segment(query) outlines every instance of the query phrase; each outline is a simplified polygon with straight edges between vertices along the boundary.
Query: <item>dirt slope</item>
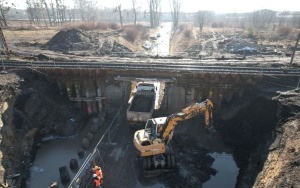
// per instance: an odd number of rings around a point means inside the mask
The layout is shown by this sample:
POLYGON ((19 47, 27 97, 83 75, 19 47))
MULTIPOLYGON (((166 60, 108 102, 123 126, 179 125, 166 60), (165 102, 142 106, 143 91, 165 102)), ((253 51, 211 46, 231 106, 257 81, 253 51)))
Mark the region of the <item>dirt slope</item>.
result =
POLYGON ((277 131, 277 135, 275 140, 272 144, 269 149, 269 153, 263 167, 262 171, 258 175, 255 182, 254 187, 300 187, 300 182, 299 178, 300 174, 300 156, 299 158, 300 150, 300 107, 299 103, 300 99, 300 93, 295 91, 290 91, 288 92, 284 92, 280 94, 276 97, 273 98, 280 101, 286 111, 292 115, 277 131))
POLYGON ((17 179, 17 187, 26 187, 30 166, 34 158, 37 147, 41 137, 51 134, 62 136, 71 135, 76 131, 76 126, 68 122, 69 118, 79 117, 80 111, 76 114, 72 105, 68 104, 64 94, 60 95, 59 87, 53 83, 35 76, 30 71, 14 72, 10 71, 10 73, 0 75, 0 124, 1 132, 0 159, 1 163, 0 172, 0 183, 5 184, 5 177, 16 174, 20 174, 17 179))
POLYGON ((266 92, 257 90, 255 91, 248 91, 246 96, 230 104, 219 112, 222 120, 216 119, 216 128, 221 134, 227 146, 233 149, 233 156, 240 170, 237 179, 236 188, 267 187, 300 187, 299 177, 300 173, 299 168, 300 161, 299 160, 300 136, 299 132, 300 120, 300 107, 299 103, 300 99, 300 92, 295 90, 282 92, 279 95, 273 92, 266 92))

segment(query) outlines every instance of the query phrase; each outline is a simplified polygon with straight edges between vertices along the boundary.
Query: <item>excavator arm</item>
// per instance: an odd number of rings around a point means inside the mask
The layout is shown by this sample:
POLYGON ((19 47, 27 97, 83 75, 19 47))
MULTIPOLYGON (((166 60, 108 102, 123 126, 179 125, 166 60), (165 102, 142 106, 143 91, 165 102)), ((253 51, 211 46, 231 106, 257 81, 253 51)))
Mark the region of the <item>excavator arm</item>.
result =
POLYGON ((143 167, 144 173, 149 173, 150 176, 152 171, 156 172, 156 170, 161 171, 168 170, 172 170, 176 165, 175 159, 173 153, 171 146, 167 144, 172 140, 173 131, 178 122, 186 120, 196 116, 203 113, 205 116, 205 124, 208 129, 211 124, 212 120, 212 110, 213 104, 209 99, 201 103, 196 103, 189 106, 183 109, 179 113, 173 114, 167 117, 161 117, 149 119, 146 124, 144 129, 139 130, 135 132, 133 140, 134 145, 138 154, 142 157, 143 161, 143 167))
POLYGON ((206 101, 199 103, 195 103, 183 109, 182 110, 182 111, 176 114, 173 114, 168 117, 165 126, 162 131, 162 140, 170 141, 170 139, 172 136, 173 131, 178 122, 186 120, 194 117, 202 113, 204 113, 205 117, 205 124, 206 128, 209 128, 211 126, 212 118, 212 109, 213 105, 211 101, 207 99, 206 101))

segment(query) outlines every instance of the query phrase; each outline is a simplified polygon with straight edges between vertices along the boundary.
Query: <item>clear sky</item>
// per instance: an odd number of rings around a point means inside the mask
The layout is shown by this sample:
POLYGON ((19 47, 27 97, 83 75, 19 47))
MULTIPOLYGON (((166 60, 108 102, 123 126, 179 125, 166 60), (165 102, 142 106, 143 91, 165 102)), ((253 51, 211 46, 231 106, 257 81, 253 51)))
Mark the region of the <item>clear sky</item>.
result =
MULTIPOLYGON (((212 10, 216 12, 222 13, 227 12, 247 12, 255 10, 266 9, 270 9, 278 11, 300 11, 300 0, 180 0, 181 4, 181 11, 194 12, 200 10, 212 10)), ((114 7, 120 3, 122 4, 123 9, 132 9, 132 4, 131 0, 94 0, 98 5, 100 7, 114 7)), ((23 9, 26 7, 25 0, 7 0, 5 1, 16 3, 17 7, 23 9)), ((162 11, 170 11, 170 0, 161 0, 162 11)), ((148 9, 147 0, 136 0, 138 4, 142 10, 148 9)), ((73 6, 73 0, 64 0, 66 5, 73 6)), ((50 1, 51 0, 45 0, 50 1)))

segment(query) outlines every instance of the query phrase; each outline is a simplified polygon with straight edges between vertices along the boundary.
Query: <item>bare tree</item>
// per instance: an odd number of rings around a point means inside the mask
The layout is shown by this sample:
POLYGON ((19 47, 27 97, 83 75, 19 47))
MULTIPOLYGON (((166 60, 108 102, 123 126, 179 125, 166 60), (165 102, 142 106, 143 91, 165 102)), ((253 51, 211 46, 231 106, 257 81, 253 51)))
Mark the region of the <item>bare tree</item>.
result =
POLYGON ((56 11, 54 7, 53 0, 51 0, 50 4, 51 8, 53 23, 56 24, 57 24, 57 22, 56 11))
POLYGON ((181 0, 172 0, 171 5, 171 11, 173 23, 173 27, 175 30, 178 26, 179 22, 179 15, 181 6, 180 1, 181 0))
POLYGON ((161 0, 148 0, 149 9, 150 17, 150 24, 152 28, 159 26, 160 22, 161 8, 161 0))
POLYGON ((97 0, 74 0, 74 3, 77 10, 79 10, 79 13, 82 21, 87 20, 95 20, 98 11, 97 6, 97 0))
POLYGON ((32 2, 30 0, 26 0, 27 10, 26 8, 27 12, 28 18, 30 22, 30 24, 33 24, 34 22, 34 15, 33 10, 34 12, 32 2))
POLYGON ((265 9, 257 11, 256 11, 251 14, 251 20, 250 22, 254 28, 260 29, 269 27, 270 25, 275 23, 276 19, 276 12, 271 10, 265 9))
POLYGON ((87 20, 91 21, 95 21, 97 18, 98 8, 96 4, 96 1, 91 0, 87 2, 87 7, 86 5, 87 13, 87 20))
POLYGON ((123 20, 122 11, 121 4, 120 4, 116 7, 115 11, 119 16, 121 26, 123 26, 123 20))
POLYGON ((48 6, 45 0, 41 0, 41 4, 44 4, 45 8, 47 12, 48 18, 50 25, 51 27, 52 25, 52 23, 50 13, 48 7, 48 6))
POLYGON ((59 23, 63 23, 66 22, 66 6, 64 5, 64 1, 62 0, 56 0, 56 4, 57 12, 56 10, 57 16, 59 23))
POLYGON ((0 0, 0 25, 3 26, 7 26, 7 14, 11 9, 11 8, 15 7, 15 4, 13 3, 12 2, 10 6, 6 0, 0 0))
POLYGON ((300 28, 300 12, 298 11, 293 13, 292 12, 292 16, 291 20, 294 27, 300 28))
POLYGON ((278 25, 279 27, 286 26, 287 26, 289 21, 289 16, 292 14, 288 11, 283 11, 279 13, 277 17, 278 19, 278 25))
POLYGON ((200 31, 201 33, 202 31, 207 18, 207 11, 198 11, 196 15, 196 22, 199 27, 200 31))
POLYGON ((74 3, 77 10, 78 8, 80 16, 82 21, 86 20, 86 11, 87 7, 86 9, 87 0, 74 0, 74 3))
POLYGON ((133 9, 134 17, 134 25, 136 25, 137 19, 137 10, 136 6, 137 4, 136 0, 132 0, 133 9))

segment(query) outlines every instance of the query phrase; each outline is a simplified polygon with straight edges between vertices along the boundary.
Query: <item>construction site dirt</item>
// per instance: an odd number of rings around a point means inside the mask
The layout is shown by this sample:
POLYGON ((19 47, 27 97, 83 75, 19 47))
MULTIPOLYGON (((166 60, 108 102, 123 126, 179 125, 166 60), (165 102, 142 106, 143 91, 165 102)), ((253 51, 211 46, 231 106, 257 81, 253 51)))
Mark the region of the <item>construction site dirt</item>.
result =
MULTIPOLYGON (((167 172, 151 178, 145 178, 142 172, 141 161, 134 149, 132 142, 134 130, 124 123, 120 125, 109 149, 103 157, 104 163, 103 170, 105 177, 103 187, 110 187, 200 187, 205 182, 218 173, 212 166, 215 159, 210 156, 212 152, 232 154, 239 171, 236 181, 235 187, 270 186, 299 186, 298 176, 299 170, 297 170, 299 161, 297 154, 299 148, 299 91, 289 91, 278 94, 271 92, 253 91, 219 111, 215 112, 215 126, 218 133, 211 135, 207 135, 202 122, 202 118, 197 118, 180 124, 176 129, 172 144, 176 154, 175 157, 177 162, 175 171, 167 172), (274 178, 266 180, 266 173, 274 178), (277 170, 273 173, 269 173, 270 169, 277 170), (277 161, 281 161, 280 166, 277 161), (274 97, 273 101, 270 96, 274 97)), ((89 125, 87 120, 80 124, 74 125, 70 124, 70 129, 66 129, 66 125, 59 123, 59 119, 82 119, 80 115, 64 105, 60 101, 65 97, 60 95, 53 91, 56 86, 45 80, 34 78, 31 72, 24 73, 14 72, 4 75, 0 75, 2 96, 1 100, 2 110, 2 142, 1 146, 3 167, 9 175, 17 173, 21 175, 17 182, 18 187, 31 186, 27 183, 31 173, 40 173, 52 178, 48 181, 56 181, 60 182, 58 169, 50 170, 53 164, 49 158, 49 163, 35 163, 33 159, 38 156, 38 148, 47 148, 46 142, 41 142, 41 137, 45 138, 51 135, 60 135, 64 137, 70 135, 82 135, 83 131, 80 127, 89 125), (34 124, 20 123, 25 120, 16 115, 22 113, 27 114, 35 114, 34 118, 27 115, 26 123, 30 121, 34 124), (44 101, 57 101, 51 104, 37 102, 37 96, 44 101), (7 122, 19 120, 15 127, 7 126, 7 122), (44 117, 42 129, 38 126, 38 119, 44 117), (52 105, 60 115, 49 113, 52 105), (55 128, 45 122, 57 121, 55 128), (11 116, 9 112, 17 110, 18 114, 11 116), (27 158, 24 158, 23 152, 28 153, 27 158), (25 144, 20 145, 12 144, 17 142, 25 144), (38 166, 32 165, 32 163, 42 165, 38 166), (34 142, 26 142, 30 139, 34 142), (49 93, 49 89, 54 92, 49 93), (51 170, 53 174, 48 174, 51 170), (20 137, 16 135, 25 135, 20 137)), ((101 135, 100 131, 89 148, 92 149, 101 135)), ((81 146, 75 145, 72 156, 77 159, 76 150, 81 146)), ((107 119, 101 130, 105 130, 111 120, 107 119)), ((54 154, 56 159, 70 154, 54 154)), ((42 181, 44 187, 51 183, 42 181)), ((42 161, 48 161, 45 157, 42 161)), ((71 177, 75 175, 71 172, 71 177)))
MULTIPOLYGON (((153 177, 144 177, 142 170, 142 160, 137 154, 132 142, 133 135, 136 130, 129 127, 124 115, 115 129, 115 133, 108 144, 109 146, 99 163, 103 167, 104 179, 103 187, 122 187, 126 188, 153 187, 203 187, 219 173, 217 167, 213 165, 216 160, 213 154, 217 153, 233 160, 232 168, 234 172, 230 171, 232 180, 225 187, 247 188, 252 187, 299 187, 299 163, 300 136, 299 131, 300 96, 298 79, 288 78, 278 81, 279 85, 270 85, 263 82, 255 88, 246 90, 242 98, 236 98, 221 108, 214 110, 214 119, 215 133, 208 134, 203 123, 203 116, 180 123, 176 128, 171 145, 175 152, 176 166, 175 170, 163 173, 159 173, 153 177), (291 88, 285 86, 296 86, 291 88)), ((93 123, 94 116, 90 116, 78 109, 74 102, 69 101, 67 90, 63 94, 58 85, 33 71, 27 70, 9 69, 7 74, 0 74, 1 154, 1 160, 0 175, 3 180, 0 186, 7 187, 14 179, 16 187, 48 187, 53 182, 58 182, 60 186, 68 186, 61 183, 58 167, 63 165, 54 166, 51 160, 69 159, 74 158, 78 159, 79 165, 83 164, 84 159, 79 159, 76 150, 86 144, 85 157, 90 153, 110 125, 115 116, 107 116, 96 134, 93 134, 92 143, 82 143, 83 137, 93 123), (67 143, 66 139, 74 139, 73 143, 75 148, 69 151, 62 149, 55 157, 38 155, 47 155, 44 149, 55 143, 59 146, 60 142, 44 139, 61 137, 61 141, 67 143), (44 179, 33 186, 34 178, 44 179), (42 158, 41 163, 35 163, 42 158), (42 176, 48 176, 47 181, 42 176)), ((124 33, 120 30, 109 32, 105 34, 92 31, 87 32, 79 29, 71 29, 62 31, 49 31, 48 35, 41 36, 35 35, 35 41, 17 38, 15 31, 4 30, 4 35, 8 34, 7 40, 12 56, 7 58, 7 61, 84 61, 97 61, 101 58, 146 56, 142 40, 134 45, 123 38, 124 33)), ((289 67, 290 59, 294 38, 281 44, 264 44, 257 39, 245 39, 241 33, 229 34, 208 30, 199 39, 200 44, 191 45, 183 50, 181 46, 173 45, 184 36, 174 34, 171 44, 174 57, 185 58, 207 61, 211 64, 254 66, 277 66, 285 68, 289 67), (238 60, 227 64, 226 60, 238 60)), ((296 56, 291 68, 299 68, 299 60, 296 56)), ((71 180, 77 172, 70 172, 71 180)), ((155 116, 169 115, 163 112, 155 116)), ((65 166, 69 166, 68 162, 62 160, 65 166)), ((120 110, 125 112, 126 107, 120 110)))

